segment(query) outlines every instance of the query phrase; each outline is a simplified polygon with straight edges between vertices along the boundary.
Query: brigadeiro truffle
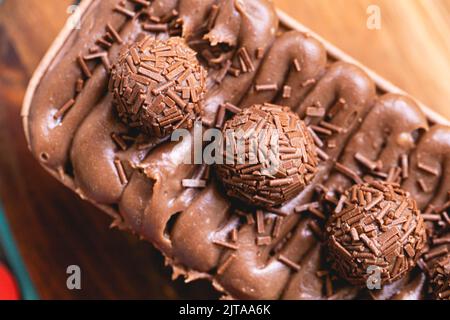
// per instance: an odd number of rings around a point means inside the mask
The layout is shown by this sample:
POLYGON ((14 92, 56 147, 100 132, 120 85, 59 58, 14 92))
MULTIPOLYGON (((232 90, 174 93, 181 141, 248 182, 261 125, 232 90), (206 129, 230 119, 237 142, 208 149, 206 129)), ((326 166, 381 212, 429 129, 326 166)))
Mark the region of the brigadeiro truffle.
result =
POLYGON ((431 284, 435 298, 441 300, 450 300, 450 254, 448 254, 437 261, 434 265, 431 271, 431 284))
POLYGON ((113 94, 116 107, 120 119, 131 127, 137 127, 147 134, 158 137, 165 137, 178 128, 191 128, 195 119, 202 113, 201 103, 206 89, 206 72, 199 63, 196 57, 196 52, 188 47, 186 43, 182 38, 174 37, 167 40, 159 40, 148 36, 122 50, 117 62, 112 67, 109 85, 109 89, 113 94))
POLYGON ((223 130, 224 140, 223 147, 224 163, 217 166, 218 175, 222 181, 229 195, 242 200, 252 205, 270 207, 279 205, 299 194, 305 186, 309 184, 315 175, 317 163, 316 148, 304 122, 293 112, 289 108, 270 104, 255 105, 238 113, 224 124, 223 130))
POLYGON ((341 203, 332 214, 326 226, 329 252, 333 267, 343 278, 355 285, 365 286, 369 278, 377 269, 381 278, 374 283, 382 285, 398 280, 415 265, 423 250, 426 239, 425 229, 423 219, 414 199, 396 184, 377 181, 356 185, 344 193, 341 203))

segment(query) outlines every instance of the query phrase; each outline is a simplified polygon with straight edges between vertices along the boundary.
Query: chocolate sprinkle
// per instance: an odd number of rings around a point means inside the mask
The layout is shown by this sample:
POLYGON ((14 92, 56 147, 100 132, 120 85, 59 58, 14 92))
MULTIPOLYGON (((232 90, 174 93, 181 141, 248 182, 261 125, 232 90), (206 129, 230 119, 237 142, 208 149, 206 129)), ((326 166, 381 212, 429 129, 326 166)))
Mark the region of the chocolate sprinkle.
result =
POLYGON ((232 229, 232 230, 230 234, 230 239, 231 241, 236 243, 238 240, 238 230, 239 229, 236 228, 232 229))
POLYGON ((255 71, 255 69, 254 65, 246 48, 247 47, 243 47, 238 50, 238 54, 241 61, 241 66, 242 72, 251 72, 255 71))
POLYGON ((111 136, 112 139, 122 151, 128 150, 127 149, 127 145, 123 139, 120 135, 116 133, 112 133, 111 136))
POLYGON ((275 83, 271 84, 265 84, 255 85, 255 89, 257 92, 264 91, 278 91, 278 85, 275 83))
POLYGON ((128 17, 129 18, 134 18, 135 14, 133 11, 129 10, 123 6, 119 5, 116 5, 114 9, 115 11, 120 13, 128 17))
POLYGON ((262 59, 264 56, 265 52, 264 48, 258 48, 257 50, 256 48, 256 52, 255 55, 256 59, 262 59))
POLYGON ((360 176, 354 171, 346 166, 342 164, 337 162, 335 165, 335 169, 346 176, 351 179, 358 184, 362 184, 363 182, 360 176))
POLYGON ((80 79, 77 80, 75 89, 76 91, 76 93, 80 93, 83 89, 84 85, 84 80, 80 78, 80 79))
POLYGON ((119 34, 113 26, 109 23, 108 23, 106 27, 107 31, 112 35, 114 39, 117 43, 122 44, 123 42, 123 40, 119 34))
POLYGON ((437 261, 436 261, 432 267, 431 274, 430 273, 431 281, 431 286, 433 289, 433 293, 436 299, 441 300, 450 300, 450 256, 448 253, 445 257, 441 258, 437 261))
POLYGON ((147 23, 143 25, 143 29, 146 31, 157 33, 158 32, 166 32, 170 29, 169 28, 168 24, 167 24, 148 23, 147 23))
POLYGON ((409 160, 408 155, 404 154, 403 154, 401 158, 402 170, 402 177, 403 179, 407 179, 409 176, 409 160))
POLYGON ((182 182, 182 186, 186 188, 202 188, 206 187, 206 180, 196 179, 183 179, 182 182))
POLYGON ((369 159, 363 155, 361 153, 357 152, 354 157, 359 162, 371 171, 373 171, 377 168, 377 164, 376 162, 369 159))
POLYGON ((75 100, 72 98, 71 98, 59 109, 58 110, 53 116, 54 119, 56 120, 64 116, 70 108, 72 108, 75 103, 75 100))
POLYGON ((296 57, 293 61, 294 66, 296 71, 299 72, 301 71, 301 67, 300 63, 296 57))
POLYGON ((306 111, 306 115, 310 117, 316 117, 320 118, 324 116, 326 111, 325 108, 321 107, 308 107, 306 111))
POLYGON ((298 264, 294 262, 290 259, 282 254, 280 254, 278 258, 278 260, 296 271, 298 271, 302 268, 298 264))
POLYGON ((430 166, 427 165, 419 162, 417 166, 419 169, 432 175, 437 176, 439 175, 439 170, 430 166))
POLYGON ((225 110, 227 110, 235 114, 241 112, 242 110, 238 107, 228 102, 223 106, 227 109, 225 110))
POLYGON ((84 75, 88 78, 92 77, 92 73, 86 63, 83 57, 80 54, 77 59, 79 65, 84 75))
POLYGON ((232 263, 236 258, 236 254, 232 254, 228 256, 222 264, 218 267, 217 272, 218 275, 222 275, 226 270, 232 263))
POLYGON ((286 84, 283 88, 283 92, 282 97, 285 99, 289 99, 291 97, 292 91, 292 87, 287 85, 286 84))
POLYGON ((269 236, 258 236, 256 239, 256 244, 259 246, 266 246, 271 244, 271 237, 269 236))
POLYGON ((121 160, 117 159, 115 159, 114 162, 115 167, 118 174, 119 179, 121 184, 124 185, 128 183, 128 179, 127 177, 122 163, 121 160))
POLYGON ((265 233, 265 228, 264 215, 262 210, 257 210, 256 214, 257 228, 257 232, 258 234, 262 234, 265 233))
POLYGON ((233 250, 237 250, 238 248, 239 247, 235 244, 219 240, 214 240, 213 243, 217 245, 221 246, 225 248, 233 250))
POLYGON ((279 216, 277 218, 276 216, 274 227, 272 233, 273 238, 277 238, 280 234, 283 221, 283 217, 279 216))

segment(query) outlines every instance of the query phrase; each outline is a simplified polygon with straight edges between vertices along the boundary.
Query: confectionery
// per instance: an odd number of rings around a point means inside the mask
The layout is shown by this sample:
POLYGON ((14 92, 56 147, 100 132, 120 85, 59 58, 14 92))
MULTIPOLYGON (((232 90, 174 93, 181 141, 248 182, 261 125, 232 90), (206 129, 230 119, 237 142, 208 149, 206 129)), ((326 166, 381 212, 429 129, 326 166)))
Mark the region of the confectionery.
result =
MULTIPOLYGON (((431 235, 428 248, 420 262, 423 270, 426 272, 430 281, 428 290, 431 292, 432 298, 440 300, 450 300, 450 235, 448 227, 439 229, 436 228, 436 225, 443 227, 443 223, 438 223, 446 219, 439 219, 439 214, 433 213, 426 213, 425 216, 430 223, 428 223, 428 231, 431 235)), ((439 208, 435 208, 438 213, 441 209, 439 208)))
MULTIPOLYGON (((227 298, 245 299, 433 299, 428 263, 444 253, 434 247, 433 239, 449 227, 450 189, 450 122, 434 115, 413 99, 353 61, 330 44, 319 40, 311 32, 277 11, 270 0, 221 1, 205 0, 136 1, 128 0, 83 0, 79 8, 81 18, 80 29, 65 27, 30 82, 23 109, 24 128, 30 150, 48 172, 80 196, 108 213, 114 221, 113 225, 129 230, 160 250, 176 277, 181 276, 187 280, 206 279, 227 298), (108 90, 112 69, 130 46, 137 45, 147 38, 167 41, 172 37, 183 38, 205 70, 206 83, 201 110, 203 129, 222 128, 233 115, 255 105, 275 104, 287 107, 303 121, 316 146, 318 161, 314 177, 278 206, 249 206, 227 195, 216 166, 182 161, 192 153, 197 140, 194 133, 177 142, 130 126, 128 109, 118 110, 117 99, 127 91, 115 96, 108 90), (343 276, 336 274, 328 258, 327 220, 339 208, 352 208, 353 204, 368 216, 353 235, 361 240, 362 254, 387 268, 384 279, 390 278, 379 291, 355 285, 344 279, 361 277, 360 273, 343 276), (390 190, 366 191, 352 203, 352 199, 341 196, 354 185, 363 185, 380 180, 392 186, 395 200, 390 190), (422 240, 417 210, 421 211, 427 230, 427 244, 421 259, 414 265, 422 240), (390 260, 392 253, 376 247, 377 238, 390 240, 389 249, 400 254, 395 261, 390 260), (371 212, 380 213, 383 209, 390 211, 379 221, 369 221, 371 212), (417 234, 405 226, 412 222, 416 222, 417 234), (400 202, 391 212, 385 203, 400 202)), ((161 104, 152 104, 154 97, 150 95, 146 109, 153 112, 140 126, 156 124, 161 104)), ((350 252, 357 252, 346 243, 352 240, 351 224, 349 236, 334 235, 334 239, 350 252)), ((172 123, 158 123, 155 128, 171 131, 180 121, 172 123)), ((178 101, 167 92, 161 92, 166 106, 178 101)), ((190 105, 193 93, 181 90, 181 100, 190 105)), ((186 115, 186 109, 176 104, 174 109, 186 115)), ((199 116, 194 106, 192 115, 199 116)))
POLYGON ((109 90, 114 95, 115 103, 119 118, 131 127, 137 127, 146 133, 158 137, 164 137, 177 128, 192 128, 193 122, 201 113, 201 105, 206 89, 206 71, 200 65, 196 57, 196 52, 189 48, 184 40, 178 37, 172 37, 165 41, 154 38, 150 36, 145 36, 136 43, 124 48, 124 51, 113 66, 109 82, 109 90))
POLYGON ((248 203, 259 206, 271 207, 279 205, 291 199, 301 192, 312 180, 316 172, 316 167, 318 162, 314 142, 304 122, 288 108, 276 105, 265 104, 263 105, 255 105, 245 109, 226 122, 223 128, 224 144, 223 143, 224 163, 217 166, 217 172, 228 191, 228 195, 238 198, 248 203))
POLYGON ((423 219, 415 201, 403 190, 397 184, 373 181, 369 183, 355 185, 342 196, 341 205, 336 208, 328 221, 326 229, 329 249, 333 266, 343 278, 356 285, 364 286, 372 273, 367 271, 372 265, 379 268, 381 285, 398 280, 414 267, 422 253, 426 242, 426 237, 423 219))
POLYGON ((450 300, 450 256, 448 253, 446 256, 440 259, 435 263, 431 272, 431 284, 433 288, 433 293, 436 299, 443 300, 450 300))

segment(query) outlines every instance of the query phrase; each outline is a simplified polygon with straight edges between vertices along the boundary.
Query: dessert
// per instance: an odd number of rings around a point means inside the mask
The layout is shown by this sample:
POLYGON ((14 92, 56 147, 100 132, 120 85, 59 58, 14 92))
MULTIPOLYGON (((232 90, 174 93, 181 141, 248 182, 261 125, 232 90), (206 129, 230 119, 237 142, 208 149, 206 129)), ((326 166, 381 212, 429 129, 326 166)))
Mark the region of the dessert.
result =
POLYGON ((278 206, 299 194, 311 181, 315 175, 318 162, 314 142, 306 126, 295 113, 291 112, 289 108, 276 105, 265 104, 263 105, 255 105, 245 109, 226 122, 223 127, 224 147, 223 145, 224 163, 217 165, 217 172, 227 190, 228 195, 257 206, 270 207, 278 206))
POLYGON ((434 296, 438 299, 446 300, 450 300, 450 257, 449 255, 436 261, 433 267, 431 274, 431 284, 433 288, 433 292, 434 296))
POLYGON ((149 36, 144 36, 136 43, 126 48, 112 68, 109 83, 109 91, 114 95, 115 103, 119 118, 130 127, 137 127, 149 135, 162 138, 179 128, 192 128, 194 120, 201 114, 201 101, 205 93, 206 72, 200 65, 196 57, 196 52, 189 48, 183 39, 178 37, 171 37, 166 42, 149 36))
MULTIPOLYGON (((427 289, 430 283, 420 258, 417 266, 398 280, 377 290, 357 287, 334 275, 326 259, 325 226, 329 212, 325 203, 338 204, 341 194, 353 185, 376 179, 398 184, 416 201, 418 209, 425 213, 424 220, 438 235, 449 226, 445 216, 448 210, 450 183, 450 127, 430 120, 416 102, 375 76, 376 82, 364 70, 328 44, 324 45, 313 36, 279 24, 277 13, 269 0, 222 0, 112 1, 84 0, 81 5, 81 30, 65 29, 33 78, 24 105, 24 125, 30 149, 48 171, 81 196, 109 213, 117 226, 130 230, 156 246, 163 253, 174 270, 174 276, 184 275, 188 281, 206 277, 228 297, 244 299, 350 299, 371 297, 377 299, 422 299, 430 297, 427 289), (257 104, 272 103, 288 107, 304 121, 316 145, 319 162, 313 179, 294 197, 280 206, 261 209, 243 205, 226 195, 211 166, 186 163, 182 160, 192 153, 195 131, 178 143, 131 128, 119 119, 113 97, 108 90, 110 66, 115 64, 124 45, 138 42, 143 35, 163 40, 176 36, 182 37, 194 51, 207 73, 202 119, 204 128, 222 126, 219 115, 230 105, 243 109, 257 104)), ((432 232, 427 229, 429 243, 432 232)), ((281 14, 284 22, 290 21, 281 14)))
POLYGON ((396 281, 413 268, 420 257, 426 242, 424 222, 415 202, 396 184, 374 181, 364 184, 355 185, 342 196, 341 205, 336 208, 327 223, 328 245, 332 257, 334 268, 348 281, 353 284, 362 286, 366 285, 371 273, 367 272, 368 268, 377 267, 380 271, 380 286, 396 281))
MULTIPOLYGON (((432 235, 431 236, 430 247, 426 254, 423 257, 422 267, 429 277, 430 283, 429 291, 434 299, 443 300, 449 300, 450 298, 449 276, 450 260, 450 234, 448 233, 448 229, 436 228, 430 228, 430 227, 443 226, 442 220, 447 220, 447 215, 444 211, 443 219, 439 219, 442 208, 438 208, 428 211, 432 213, 425 213, 429 228, 428 229, 432 235)), ((448 205, 447 203, 444 207, 448 205)))

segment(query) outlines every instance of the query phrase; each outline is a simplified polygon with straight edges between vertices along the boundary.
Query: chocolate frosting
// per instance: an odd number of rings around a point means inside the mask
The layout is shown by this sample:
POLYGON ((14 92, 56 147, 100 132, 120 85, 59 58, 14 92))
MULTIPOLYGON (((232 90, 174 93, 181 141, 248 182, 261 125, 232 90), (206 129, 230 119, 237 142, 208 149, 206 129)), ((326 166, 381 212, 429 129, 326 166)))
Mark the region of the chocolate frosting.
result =
POLYGON ((428 132, 423 135, 418 144, 411 157, 411 167, 417 170, 412 170, 410 175, 403 184, 402 187, 413 195, 418 204, 419 208, 424 209, 429 205, 440 206, 444 204, 448 199, 448 192, 450 189, 450 128, 442 125, 434 125, 428 132), (419 169, 419 163, 427 165, 435 170, 435 174, 430 174, 429 172, 419 169), (426 190, 421 189, 419 182, 422 178, 426 186, 426 190))
MULTIPOLYGON (((380 161, 381 166, 378 171, 387 173, 390 168, 398 165, 401 154, 408 154, 415 147, 418 131, 428 129, 427 121, 424 115, 417 105, 409 98, 392 94, 388 94, 381 97, 375 104, 365 119, 359 131, 353 135, 339 158, 339 162, 344 163, 347 167, 356 172, 358 176, 363 176, 365 168, 355 159, 354 155, 358 152, 371 161, 380 161), (396 118, 396 122, 391 120, 396 118)), ((336 190, 341 193, 347 188, 351 186, 352 181, 341 174, 333 172, 325 185, 331 190, 336 190)))
MULTIPOLYGON (((332 198, 351 185, 355 176, 375 175, 355 159, 355 152, 360 152, 364 159, 377 162, 375 173, 380 177, 394 179, 417 200, 420 208, 443 205, 447 201, 450 181, 450 128, 429 124, 421 111, 411 99, 393 94, 378 96, 373 81, 359 68, 348 63, 331 61, 322 45, 315 39, 297 31, 281 32, 272 2, 265 0, 157 0, 146 6, 132 2, 93 0, 82 18, 81 29, 72 32, 44 75, 33 97, 29 117, 30 149, 46 168, 59 173, 66 179, 72 179, 79 195, 97 204, 118 206, 122 219, 119 223, 158 247, 173 267, 176 275, 181 274, 192 280, 203 277, 210 279, 215 287, 233 298, 273 299, 350 299, 364 297, 379 299, 425 298, 425 276, 418 267, 404 278, 376 293, 358 289, 330 275, 321 275, 319 271, 329 271, 322 242, 323 220, 299 209, 317 199, 316 189, 328 190, 332 198), (97 39, 105 39, 105 27, 108 23, 126 44, 135 41, 141 33, 153 34, 142 26, 154 22, 156 16, 161 22, 177 20, 181 27, 180 32, 198 52, 208 73, 204 125, 214 124, 219 106, 228 102, 243 108, 255 103, 273 102, 289 106, 309 124, 322 151, 322 162, 313 183, 281 208, 258 215, 250 208, 237 208, 212 175, 204 189, 183 187, 182 180, 206 176, 205 166, 183 164, 182 160, 192 154, 193 135, 179 142, 148 138, 128 129, 118 121, 107 90, 108 64, 83 59, 94 47, 106 52, 109 64, 116 61, 122 44, 109 34, 109 48, 102 48, 97 39), (276 91, 258 91, 254 85, 276 84, 276 91), (407 170, 397 171, 400 159, 407 159, 407 170), (257 245, 257 237, 269 237, 270 243, 257 245), (311 107, 325 111, 323 116, 311 115, 311 107), (88 73, 80 67, 79 55, 89 68, 88 73), (113 133, 121 137, 125 145, 110 138, 113 133), (55 117, 62 105, 66 107, 62 116, 55 117), (83 89, 76 90, 80 79, 83 89), (343 165, 336 171, 336 162, 343 165), (251 60, 241 64, 246 56, 251 60)), ((164 31, 154 34, 161 39, 167 39, 170 33, 164 31)))
POLYGON ((255 104, 260 104, 269 101, 274 101, 278 104, 290 106, 292 108, 296 108, 313 86, 313 85, 325 71, 327 59, 325 50, 322 44, 315 39, 301 33, 294 31, 290 31, 278 36, 273 45, 267 54, 254 80, 254 84, 275 84, 280 89, 284 86, 288 86, 295 89, 288 98, 283 98, 283 95, 279 95, 280 90, 265 91, 257 92, 253 85, 240 104, 241 107, 248 107, 255 104), (299 66, 299 71, 293 68, 293 61, 297 59, 299 66))

